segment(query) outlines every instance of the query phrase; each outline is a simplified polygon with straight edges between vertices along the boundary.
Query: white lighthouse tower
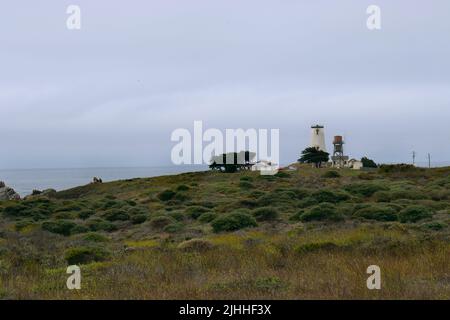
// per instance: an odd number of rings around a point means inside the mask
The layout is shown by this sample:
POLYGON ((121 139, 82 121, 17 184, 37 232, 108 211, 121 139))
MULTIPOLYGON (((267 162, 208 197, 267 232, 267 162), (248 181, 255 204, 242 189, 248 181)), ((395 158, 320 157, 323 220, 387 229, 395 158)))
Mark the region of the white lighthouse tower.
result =
POLYGON ((312 132, 311 133, 311 147, 314 147, 322 151, 326 152, 325 137, 324 130, 324 126, 318 125, 316 125, 311 127, 312 132))

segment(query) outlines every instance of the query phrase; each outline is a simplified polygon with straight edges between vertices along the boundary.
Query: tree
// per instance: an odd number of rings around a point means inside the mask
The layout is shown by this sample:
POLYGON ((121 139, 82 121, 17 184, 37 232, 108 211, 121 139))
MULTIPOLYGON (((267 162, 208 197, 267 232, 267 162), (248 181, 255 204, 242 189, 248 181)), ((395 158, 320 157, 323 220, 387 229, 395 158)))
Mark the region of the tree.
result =
POLYGON ((310 163, 314 164, 316 168, 320 168, 323 162, 328 162, 329 160, 329 153, 326 152, 314 147, 309 147, 302 151, 302 153, 301 157, 297 160, 301 163, 310 163))
POLYGON ((361 161, 363 165, 363 167, 370 168, 376 168, 378 167, 376 163, 372 160, 366 157, 363 157, 361 160, 361 161))
POLYGON ((234 152, 230 153, 225 153, 218 156, 213 156, 210 162, 209 168, 212 170, 218 170, 222 172, 233 173, 237 171, 250 169, 253 164, 252 162, 256 154, 253 152, 246 151, 242 151, 238 153, 234 152))

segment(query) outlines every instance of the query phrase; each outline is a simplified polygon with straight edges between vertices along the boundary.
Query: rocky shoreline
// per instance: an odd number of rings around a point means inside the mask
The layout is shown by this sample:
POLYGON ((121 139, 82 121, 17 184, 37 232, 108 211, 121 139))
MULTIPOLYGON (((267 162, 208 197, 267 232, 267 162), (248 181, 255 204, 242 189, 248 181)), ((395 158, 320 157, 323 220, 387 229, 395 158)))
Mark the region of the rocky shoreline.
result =
POLYGON ((20 200, 21 198, 19 194, 12 188, 7 186, 6 185, 3 181, 0 181, 0 201, 7 200, 20 200))
MULTIPOLYGON (((0 181, 0 201, 17 200, 22 200, 22 199, 19 193, 18 193, 12 188, 6 185, 4 181, 0 181)), ((55 189, 50 188, 41 191, 36 189, 32 191, 32 193, 23 197, 23 200, 36 196, 44 196, 48 197, 51 196, 57 192, 55 189)), ((92 182, 90 183, 101 183, 103 182, 101 178, 94 177, 92 182)))

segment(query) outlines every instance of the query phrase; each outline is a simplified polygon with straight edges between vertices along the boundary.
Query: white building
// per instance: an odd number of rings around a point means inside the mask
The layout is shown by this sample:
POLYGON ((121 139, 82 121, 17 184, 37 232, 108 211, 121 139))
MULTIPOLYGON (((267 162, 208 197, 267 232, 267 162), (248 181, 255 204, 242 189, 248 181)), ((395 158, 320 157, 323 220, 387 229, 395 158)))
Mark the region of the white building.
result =
POLYGON ((278 164, 275 164, 269 161, 263 160, 261 160, 257 162, 251 167, 251 171, 260 171, 261 175, 272 175, 277 173, 279 169, 279 168, 278 164))
POLYGON ((363 163, 361 161, 354 159, 350 159, 347 163, 347 167, 356 170, 361 170, 363 167, 363 163))
POLYGON ((326 152, 325 137, 324 131, 324 127, 320 125, 316 125, 311 127, 311 147, 314 147, 322 151, 326 152))

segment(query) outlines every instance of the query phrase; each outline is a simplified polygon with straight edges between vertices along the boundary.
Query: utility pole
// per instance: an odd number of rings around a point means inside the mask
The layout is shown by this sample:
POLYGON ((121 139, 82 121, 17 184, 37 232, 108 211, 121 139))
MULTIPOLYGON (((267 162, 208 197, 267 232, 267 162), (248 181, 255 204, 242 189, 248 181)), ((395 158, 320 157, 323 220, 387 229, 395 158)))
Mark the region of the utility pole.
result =
POLYGON ((428 154, 428 158, 429 168, 431 168, 431 156, 429 152, 428 154))
POLYGON ((413 161, 413 165, 415 165, 416 152, 414 150, 412 153, 413 161))

